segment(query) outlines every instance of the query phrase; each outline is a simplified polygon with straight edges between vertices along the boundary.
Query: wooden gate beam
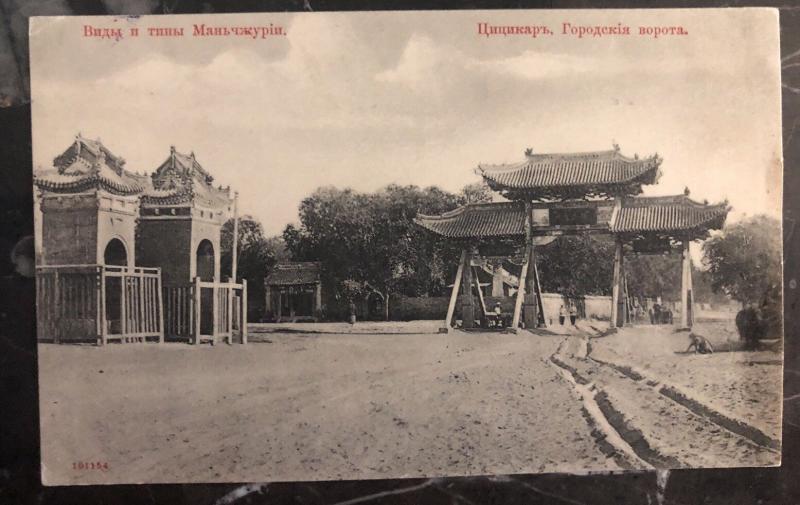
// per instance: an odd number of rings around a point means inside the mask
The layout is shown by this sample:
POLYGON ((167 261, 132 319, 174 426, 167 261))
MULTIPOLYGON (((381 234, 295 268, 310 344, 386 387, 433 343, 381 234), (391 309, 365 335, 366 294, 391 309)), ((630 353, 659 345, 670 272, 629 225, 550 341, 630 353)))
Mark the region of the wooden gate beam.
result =
POLYGON ((623 264, 624 259, 623 242, 618 236, 615 241, 615 250, 612 293, 612 303, 611 328, 623 327, 625 321, 624 317, 625 311, 624 289, 623 280, 624 275, 623 264))
POLYGON ((247 324, 247 280, 242 278, 242 287, 241 304, 240 302, 241 310, 241 336, 242 344, 247 344, 248 335, 247 324))
POLYGON ((482 318, 485 319, 487 313, 487 309, 477 273, 477 269, 475 267, 471 267, 473 270, 473 274, 475 286, 477 290, 482 312, 482 318))
POLYGON ((452 290, 444 327, 440 329, 440 333, 446 333, 450 331, 456 305, 465 263, 466 259, 466 250, 462 250, 452 290))
POLYGON ((525 294, 525 287, 529 268, 530 252, 532 246, 531 246, 530 242, 526 244, 524 259, 520 275, 518 289, 516 297, 514 312, 511 326, 509 329, 510 332, 517 333, 525 294))
POLYGON ((693 294, 691 264, 690 247, 690 241, 685 239, 682 242, 682 272, 681 295, 681 328, 691 328, 693 325, 693 294))

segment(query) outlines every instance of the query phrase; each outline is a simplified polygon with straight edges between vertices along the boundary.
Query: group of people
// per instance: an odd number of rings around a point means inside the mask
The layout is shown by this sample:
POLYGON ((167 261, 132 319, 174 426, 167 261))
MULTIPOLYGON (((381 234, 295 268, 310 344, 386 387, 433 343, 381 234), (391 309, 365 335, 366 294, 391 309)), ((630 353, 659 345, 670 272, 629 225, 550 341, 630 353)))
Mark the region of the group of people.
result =
POLYGON ((568 315, 570 322, 574 327, 576 325, 577 315, 578 314, 577 309, 575 305, 570 305, 568 309, 562 304, 559 310, 559 324, 563 326, 568 315))

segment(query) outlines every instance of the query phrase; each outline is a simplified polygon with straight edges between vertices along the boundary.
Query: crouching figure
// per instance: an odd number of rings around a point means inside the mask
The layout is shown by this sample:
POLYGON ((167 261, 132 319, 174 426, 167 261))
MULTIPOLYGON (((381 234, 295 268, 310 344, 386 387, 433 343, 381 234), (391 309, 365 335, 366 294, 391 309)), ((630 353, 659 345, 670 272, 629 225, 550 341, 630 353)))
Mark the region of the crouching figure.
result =
POLYGON ((694 333, 689 333, 690 344, 686 350, 687 354, 693 348, 695 353, 706 354, 710 354, 714 352, 713 347, 709 341, 705 337, 698 335, 694 333))

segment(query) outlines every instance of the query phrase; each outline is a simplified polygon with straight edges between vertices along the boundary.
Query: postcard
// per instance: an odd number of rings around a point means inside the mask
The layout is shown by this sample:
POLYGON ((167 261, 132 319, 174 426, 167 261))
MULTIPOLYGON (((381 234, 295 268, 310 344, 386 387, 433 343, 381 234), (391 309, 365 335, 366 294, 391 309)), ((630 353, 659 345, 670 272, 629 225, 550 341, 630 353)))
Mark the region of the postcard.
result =
POLYGON ((740 9, 285 13, 31 18, 30 32, 42 478, 46 485, 337 480, 780 465, 783 355, 781 218, 782 170, 778 10, 740 9))

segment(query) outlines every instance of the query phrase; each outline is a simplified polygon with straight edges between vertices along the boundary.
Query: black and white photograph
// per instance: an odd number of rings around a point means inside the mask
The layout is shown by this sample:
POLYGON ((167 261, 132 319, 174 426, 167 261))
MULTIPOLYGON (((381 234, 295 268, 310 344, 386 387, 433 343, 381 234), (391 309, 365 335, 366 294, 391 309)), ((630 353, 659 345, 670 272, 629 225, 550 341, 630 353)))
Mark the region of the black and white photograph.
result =
POLYGON ((327 12, 136 16, 33 17, 30 21, 30 51, 41 470, 44 485, 342 480, 780 466, 783 354, 781 83, 777 10, 745 9, 327 12))

